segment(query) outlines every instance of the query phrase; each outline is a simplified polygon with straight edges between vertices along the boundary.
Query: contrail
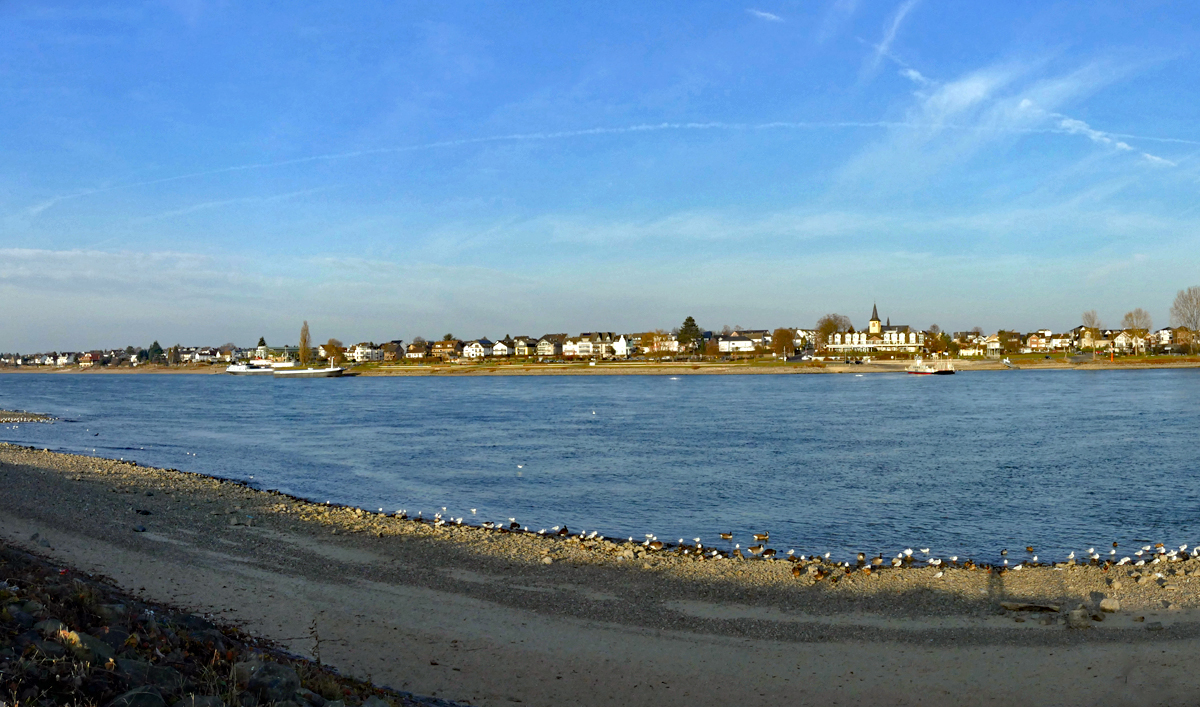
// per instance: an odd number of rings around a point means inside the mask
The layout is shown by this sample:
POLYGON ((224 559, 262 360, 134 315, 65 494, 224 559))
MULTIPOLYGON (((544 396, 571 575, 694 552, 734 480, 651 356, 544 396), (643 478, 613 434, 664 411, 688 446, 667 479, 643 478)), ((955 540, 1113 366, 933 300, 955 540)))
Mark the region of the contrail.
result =
MULTIPOLYGON (((154 179, 83 190, 51 198, 28 209, 27 215, 37 215, 61 202, 114 191, 232 173, 371 156, 412 152, 490 143, 559 140, 568 138, 670 131, 709 130, 742 131, 781 130, 929 128, 986 132, 990 129, 949 124, 928 125, 902 121, 847 121, 825 122, 795 121, 776 121, 763 123, 697 122, 667 122, 546 132, 517 133, 439 141, 413 145, 378 148, 324 154, 276 161, 251 163, 154 179)), ((1200 144, 1196 141, 1168 138, 1159 138, 1121 134, 1120 136, 1136 139, 1187 144, 1200 144)), ((1070 134, 1066 129, 1041 128, 1019 130, 1023 133, 1047 133, 1070 134)))

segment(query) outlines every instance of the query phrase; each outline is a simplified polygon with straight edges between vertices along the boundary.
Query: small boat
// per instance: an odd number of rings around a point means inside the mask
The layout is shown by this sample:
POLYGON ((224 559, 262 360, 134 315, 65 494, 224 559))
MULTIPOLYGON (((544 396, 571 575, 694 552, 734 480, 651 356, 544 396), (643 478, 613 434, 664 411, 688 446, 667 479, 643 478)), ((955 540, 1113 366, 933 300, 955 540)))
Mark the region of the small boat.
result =
POLYGON ((274 369, 269 365, 261 365, 252 361, 247 363, 236 363, 231 365, 226 368, 226 373, 233 375, 273 375, 274 369))
POLYGON ((949 375, 957 373, 952 363, 947 360, 930 363, 918 358, 916 358, 911 365, 906 368, 906 372, 910 374, 921 375, 949 375))

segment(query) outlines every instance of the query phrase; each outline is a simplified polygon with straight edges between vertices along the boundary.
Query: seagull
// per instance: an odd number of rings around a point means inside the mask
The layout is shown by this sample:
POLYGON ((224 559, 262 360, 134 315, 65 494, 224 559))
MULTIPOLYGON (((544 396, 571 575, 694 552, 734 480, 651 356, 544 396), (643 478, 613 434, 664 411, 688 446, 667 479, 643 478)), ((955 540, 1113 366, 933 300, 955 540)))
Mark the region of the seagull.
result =
POLYGON ((1088 552, 1089 555, 1096 553, 1094 548, 1089 548, 1087 552, 1088 552))
POLYGON ((1073 551, 1068 555, 1068 559, 1074 559, 1075 557, 1075 552, 1073 551))
POLYGON ((927 555, 931 552, 929 548, 923 548, 919 551, 923 554, 927 555))
POLYGON ((1035 563, 1038 562, 1038 556, 1036 555, 1035 554, 1032 558, 1031 562, 1035 563))
POLYGON ((523 465, 517 465, 518 470, 519 469, 523 469, 523 465))
POLYGON ((470 509, 470 510, 473 516, 474 514, 475 516, 477 509, 474 508, 470 509))
POLYGON ((909 557, 913 554, 913 550, 911 549, 905 549, 903 552, 904 555, 909 557))
POLYGON ((786 553, 790 556, 794 555, 795 551, 794 549, 791 549, 786 553))

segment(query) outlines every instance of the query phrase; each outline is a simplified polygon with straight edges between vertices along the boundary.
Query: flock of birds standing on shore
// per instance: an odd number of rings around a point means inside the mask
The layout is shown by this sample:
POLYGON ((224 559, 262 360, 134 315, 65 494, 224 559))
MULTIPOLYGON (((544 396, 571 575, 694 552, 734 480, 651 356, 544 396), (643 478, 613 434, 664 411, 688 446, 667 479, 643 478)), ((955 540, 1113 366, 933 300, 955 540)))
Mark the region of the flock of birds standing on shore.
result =
MULTIPOLYGON (((832 560, 832 552, 806 554, 790 549, 780 558, 796 563, 792 573, 799 575, 799 568, 805 563, 814 562, 850 571, 859 570, 868 573, 875 569, 910 567, 931 567, 940 570, 951 567, 976 568, 1000 572, 1019 571, 1028 567, 1060 567, 1081 564, 1107 567, 1128 565, 1138 567, 1172 561, 1200 557, 1200 545, 1192 547, 1187 544, 1169 548, 1162 542, 1141 545, 1132 553, 1118 558, 1119 543, 1115 541, 1105 554, 1090 546, 1080 557, 1072 550, 1063 561, 1053 562, 1042 561, 1033 546, 1025 546, 1025 559, 1010 563, 1009 549, 999 550, 999 559, 993 562, 981 562, 953 555, 944 558, 932 555, 930 548, 905 548, 892 557, 880 552, 870 557, 864 552, 856 553, 854 562, 832 560)), ((754 544, 743 548, 731 531, 717 534, 726 549, 706 547, 698 536, 689 542, 680 537, 676 543, 663 542, 655 534, 647 534, 639 541, 629 536, 624 542, 640 545, 648 551, 671 552, 681 555, 717 559, 734 558, 772 560, 781 557, 777 549, 769 547, 771 535, 767 532, 751 534, 754 544)), ((565 537, 572 536, 582 540, 606 540, 621 542, 621 538, 607 538, 596 530, 574 533, 565 525, 533 530, 510 517, 507 522, 484 521, 476 527, 502 532, 527 533, 544 536, 565 537)), ((447 516, 447 507, 428 520, 419 510, 413 518, 402 508, 393 515, 399 519, 430 523, 435 526, 452 525, 474 527, 462 517, 447 516)), ((473 508, 469 511, 474 517, 478 510, 473 508)))

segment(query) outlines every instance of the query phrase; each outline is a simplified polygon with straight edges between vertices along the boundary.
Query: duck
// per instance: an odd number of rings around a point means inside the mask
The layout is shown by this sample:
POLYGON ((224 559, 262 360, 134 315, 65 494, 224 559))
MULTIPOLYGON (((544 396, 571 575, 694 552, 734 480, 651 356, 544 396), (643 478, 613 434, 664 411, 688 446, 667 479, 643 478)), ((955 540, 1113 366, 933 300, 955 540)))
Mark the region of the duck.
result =
POLYGON ((558 536, 565 536, 569 534, 569 530, 568 530, 567 526, 563 525, 557 532, 558 536))

